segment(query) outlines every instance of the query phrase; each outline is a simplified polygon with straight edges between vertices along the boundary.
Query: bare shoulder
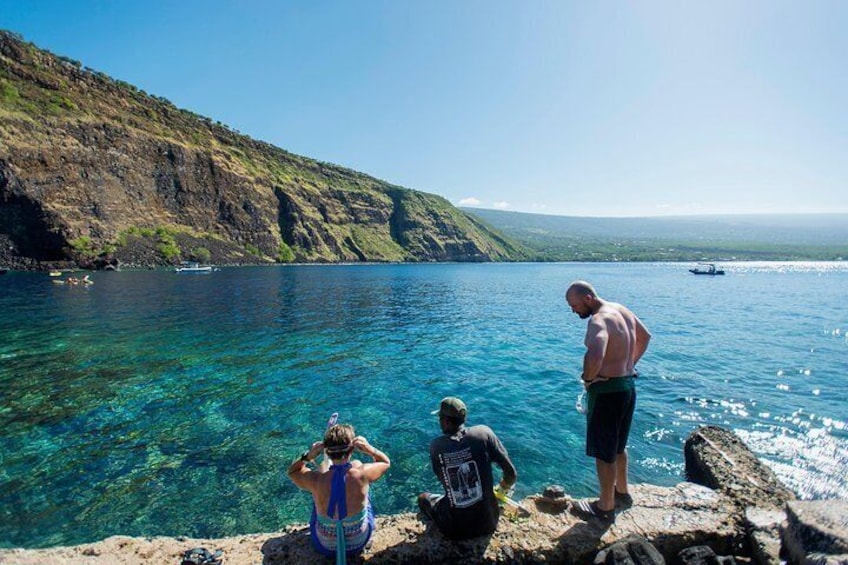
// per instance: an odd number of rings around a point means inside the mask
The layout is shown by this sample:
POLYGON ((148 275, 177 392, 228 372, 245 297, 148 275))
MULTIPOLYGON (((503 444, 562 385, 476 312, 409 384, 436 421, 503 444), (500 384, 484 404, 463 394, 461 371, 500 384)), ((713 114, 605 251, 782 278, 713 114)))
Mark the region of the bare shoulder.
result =
POLYGON ((612 321, 614 323, 627 315, 620 309, 623 308, 620 304, 608 302, 605 302, 595 315, 592 318, 592 322, 606 326, 612 321))
POLYGON ((594 334, 605 330, 607 325, 609 314, 602 311, 600 311, 595 314, 589 318, 587 325, 587 334, 594 334))
POLYGON ((352 477, 358 479, 364 476, 364 465, 361 461, 357 460, 351 460, 351 467, 348 472, 348 477, 352 477))
POLYGON ((292 477, 292 480, 300 487, 311 492, 315 489, 318 484, 323 480, 324 474, 317 470, 310 470, 310 471, 300 476, 292 477))
POLYGON ((369 478, 369 470, 374 463, 364 464, 358 461, 358 465, 352 465, 351 469, 348 472, 348 479, 360 484, 367 484, 374 480, 373 478, 369 478))
POLYGON ((607 302, 606 304, 611 307, 615 311, 620 313, 624 313, 633 314, 627 307, 620 303, 614 302, 607 302))
POLYGON ((628 308, 622 304, 610 302, 611 303, 607 303, 614 312, 622 317, 626 320, 632 322, 636 317, 634 313, 628 308))

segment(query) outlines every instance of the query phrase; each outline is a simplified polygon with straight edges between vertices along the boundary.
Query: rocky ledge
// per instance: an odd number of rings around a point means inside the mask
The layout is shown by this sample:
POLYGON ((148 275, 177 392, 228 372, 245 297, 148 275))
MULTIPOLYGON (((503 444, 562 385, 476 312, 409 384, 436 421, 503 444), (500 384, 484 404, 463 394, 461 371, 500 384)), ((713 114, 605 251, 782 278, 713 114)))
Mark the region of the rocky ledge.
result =
MULTIPOLYGON (((360 560, 373 564, 582 563, 753 563, 762 564, 795 563, 848 564, 848 501, 798 501, 733 433, 717 427, 705 427, 695 431, 686 442, 687 481, 669 488, 644 484, 631 486, 634 505, 619 511, 613 525, 577 519, 568 510, 574 499, 567 496, 537 495, 523 500, 526 512, 508 506, 494 535, 463 542, 446 541, 432 525, 413 513, 378 517, 372 548, 360 560), (710 482, 709 487, 693 481, 710 482)), ((216 539, 112 537, 97 543, 37 550, 0 550, 0 563, 5 565, 32 564, 178 564, 183 551, 196 546, 223 550, 226 565, 314 563, 326 562, 311 549, 307 526, 290 526, 278 532, 216 539)))

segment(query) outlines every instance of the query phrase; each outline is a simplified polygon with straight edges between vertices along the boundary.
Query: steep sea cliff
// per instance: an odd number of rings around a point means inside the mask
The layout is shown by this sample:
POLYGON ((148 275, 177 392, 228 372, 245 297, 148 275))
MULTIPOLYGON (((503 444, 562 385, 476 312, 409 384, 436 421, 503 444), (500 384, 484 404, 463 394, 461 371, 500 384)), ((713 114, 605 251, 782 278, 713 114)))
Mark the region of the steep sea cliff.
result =
POLYGON ((0 264, 21 269, 38 268, 40 264, 70 261, 89 266, 125 263, 140 265, 171 264, 185 259, 227 264, 283 262, 484 261, 522 258, 518 247, 439 196, 407 189, 343 167, 310 159, 250 138, 208 118, 175 107, 171 102, 83 66, 77 61, 42 50, 12 33, 0 32, 0 264))

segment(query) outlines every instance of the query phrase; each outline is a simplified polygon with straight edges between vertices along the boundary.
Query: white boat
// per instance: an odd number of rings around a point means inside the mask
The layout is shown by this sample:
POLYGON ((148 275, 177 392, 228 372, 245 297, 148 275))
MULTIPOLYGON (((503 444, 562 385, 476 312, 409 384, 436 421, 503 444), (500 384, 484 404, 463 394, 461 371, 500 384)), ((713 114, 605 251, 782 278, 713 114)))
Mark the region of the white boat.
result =
POLYGON ((194 262, 184 262, 181 266, 176 268, 175 271, 177 273, 184 273, 189 274, 193 273, 198 274, 211 273, 213 270, 213 266, 205 265, 203 266, 198 263, 194 262))

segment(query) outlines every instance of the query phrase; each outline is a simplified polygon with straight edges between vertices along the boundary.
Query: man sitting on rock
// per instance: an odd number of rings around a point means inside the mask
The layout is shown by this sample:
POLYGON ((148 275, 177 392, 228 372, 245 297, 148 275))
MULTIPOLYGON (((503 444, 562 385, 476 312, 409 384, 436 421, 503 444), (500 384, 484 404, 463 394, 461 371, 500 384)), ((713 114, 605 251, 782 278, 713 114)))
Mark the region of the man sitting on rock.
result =
POLYGON ((505 493, 517 480, 516 470, 505 448, 492 430, 484 424, 465 428, 467 409, 463 401, 454 397, 447 397, 441 401, 439 410, 432 412, 438 414, 442 435, 433 439, 430 445, 430 456, 433 470, 445 489, 444 496, 425 492, 419 495, 418 504, 422 513, 435 522, 442 534, 451 539, 465 539, 493 533, 498 523, 499 510, 493 486, 492 462, 497 463, 504 475, 498 487, 505 493))

